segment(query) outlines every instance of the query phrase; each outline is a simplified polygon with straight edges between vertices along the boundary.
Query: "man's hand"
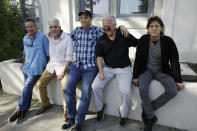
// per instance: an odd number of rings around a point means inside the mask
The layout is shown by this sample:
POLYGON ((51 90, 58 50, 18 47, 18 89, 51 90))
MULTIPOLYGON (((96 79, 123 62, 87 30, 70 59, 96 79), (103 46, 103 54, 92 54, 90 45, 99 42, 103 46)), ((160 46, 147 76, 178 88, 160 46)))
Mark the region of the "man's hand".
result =
POLYGON ((183 89, 184 88, 184 84, 182 83, 176 83, 177 88, 179 91, 183 89))
POLYGON ((123 37, 128 37, 129 33, 127 29, 126 30, 125 26, 121 25, 119 26, 120 28, 121 34, 125 36, 123 37))
POLYGON ((100 80, 104 80, 106 77, 105 73, 103 72, 99 72, 99 78, 100 80))
POLYGON ((62 80, 64 76, 64 72, 59 75, 57 75, 57 79, 60 80, 62 80))
POLYGON ((133 85, 138 87, 139 85, 139 79, 133 79, 132 81, 133 85))

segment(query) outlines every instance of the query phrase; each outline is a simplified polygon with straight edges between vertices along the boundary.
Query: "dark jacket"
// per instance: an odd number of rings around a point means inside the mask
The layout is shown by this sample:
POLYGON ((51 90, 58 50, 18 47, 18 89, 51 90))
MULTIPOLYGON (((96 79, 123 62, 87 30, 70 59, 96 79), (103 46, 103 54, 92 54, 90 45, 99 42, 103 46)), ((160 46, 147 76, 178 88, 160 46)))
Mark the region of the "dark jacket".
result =
MULTIPOLYGON (((169 37, 164 35, 160 37, 161 49, 161 55, 162 59, 161 66, 161 70, 162 72, 172 76, 174 79, 176 83, 182 83, 182 80, 180 71, 179 56, 177 48, 173 40, 169 37)), ((133 79, 138 79, 139 75, 143 73, 147 70, 147 66, 149 50, 150 36, 151 35, 147 34, 141 37, 137 46, 135 61, 134 65, 133 74, 133 79)))

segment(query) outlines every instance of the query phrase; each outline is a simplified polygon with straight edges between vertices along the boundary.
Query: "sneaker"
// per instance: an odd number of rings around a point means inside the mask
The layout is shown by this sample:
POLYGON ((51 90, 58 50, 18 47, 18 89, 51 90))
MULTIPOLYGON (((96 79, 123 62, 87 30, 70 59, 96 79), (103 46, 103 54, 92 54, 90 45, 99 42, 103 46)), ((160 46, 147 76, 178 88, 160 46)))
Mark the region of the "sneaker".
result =
POLYGON ((67 110, 64 110, 63 117, 64 122, 66 122, 68 119, 67 114, 67 110))
POLYGON ((53 106, 50 104, 46 106, 42 106, 36 113, 36 115, 39 115, 45 112, 51 108, 53 106))
POLYGON ((16 110, 8 119, 9 122, 13 122, 20 117, 21 113, 21 111, 20 110, 16 110))
POLYGON ((97 121, 102 121, 104 118, 104 110, 106 105, 104 103, 102 109, 102 110, 97 112, 97 121))
POLYGON ((72 131, 81 131, 81 124, 75 124, 71 130, 72 131))
POLYGON ((22 111, 19 118, 18 119, 19 123, 21 121, 23 121, 24 117, 25 117, 27 112, 29 111, 25 110, 23 111, 22 111))
POLYGON ((73 124, 74 126, 75 120, 74 118, 68 118, 67 122, 66 123, 62 125, 62 129, 67 129, 71 127, 73 124))
POLYGON ((125 125, 127 118, 125 118, 121 117, 121 114, 119 110, 119 125, 121 126, 125 125))
POLYGON ((144 109, 143 104, 141 104, 142 112, 141 116, 143 121, 144 125, 146 125, 148 117, 147 119, 147 117, 144 109))
POLYGON ((145 126, 144 131, 152 131, 153 126, 157 121, 157 117, 155 116, 151 119, 147 119, 147 122, 145 126))

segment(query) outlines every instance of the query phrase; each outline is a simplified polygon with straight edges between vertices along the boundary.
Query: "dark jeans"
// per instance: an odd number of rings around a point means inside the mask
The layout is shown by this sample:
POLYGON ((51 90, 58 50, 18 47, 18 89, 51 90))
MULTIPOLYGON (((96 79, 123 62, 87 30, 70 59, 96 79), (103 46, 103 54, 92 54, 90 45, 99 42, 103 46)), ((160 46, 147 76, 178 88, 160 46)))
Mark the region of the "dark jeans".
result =
POLYGON ((154 111, 156 110, 165 104, 170 100, 176 96, 177 94, 177 88, 174 79, 170 76, 161 72, 153 73, 152 71, 148 70, 147 71, 139 76, 139 86, 140 94, 144 108, 146 114, 149 119, 153 118, 154 116, 154 111), (155 79, 159 81, 164 87, 165 88, 165 92, 161 95, 155 100, 151 102, 149 95, 149 86, 151 82, 154 78, 155 79))
POLYGON ((67 110, 67 116, 70 118, 75 118, 75 123, 82 124, 82 123, 85 119, 85 115, 87 114, 91 98, 91 90, 92 90, 91 86, 94 79, 97 73, 97 67, 93 67, 86 69, 85 70, 81 64, 78 68, 73 64, 70 68, 70 69, 67 80, 66 87, 64 90, 65 98, 66 98, 67 110), (76 86, 80 79, 82 79, 82 87, 81 96, 78 108, 78 111, 76 111, 76 86))
POLYGON ((29 110, 31 104, 32 96, 32 92, 33 88, 40 76, 41 75, 28 75, 24 73, 24 86, 21 98, 20 99, 18 104, 18 108, 20 111, 29 110))

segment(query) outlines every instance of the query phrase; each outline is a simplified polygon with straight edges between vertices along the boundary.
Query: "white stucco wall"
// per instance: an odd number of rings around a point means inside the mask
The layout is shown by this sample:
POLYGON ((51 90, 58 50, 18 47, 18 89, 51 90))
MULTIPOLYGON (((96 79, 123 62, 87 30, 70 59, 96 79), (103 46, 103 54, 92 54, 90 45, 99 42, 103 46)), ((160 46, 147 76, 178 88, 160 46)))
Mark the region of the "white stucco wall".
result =
POLYGON ((52 18, 58 18, 60 20, 60 24, 62 28, 65 32, 70 33, 72 30, 73 29, 72 26, 73 21, 72 20, 72 8, 71 1, 69 0, 40 0, 41 4, 41 14, 43 23, 43 27, 44 33, 47 33, 49 29, 48 28, 48 20, 52 18))
MULTIPOLYGON (((197 63, 197 56, 196 58, 197 50, 197 14, 196 16, 197 8, 194 7, 197 5, 197 0, 155 0, 154 7, 153 15, 157 15, 161 17, 165 25, 165 34, 171 36, 174 40, 178 48, 180 56, 180 60, 193 63, 197 63)), ((63 30, 69 34, 75 27, 80 25, 80 22, 75 19, 78 11, 76 4, 76 0, 40 0, 41 6, 41 13, 44 33, 48 33, 48 19, 55 17, 59 19, 63 30)), ((146 26, 147 18, 117 18, 117 26, 122 25, 126 26, 132 34, 138 38, 142 35, 146 33, 146 26)), ((93 19, 93 24, 101 26, 101 19, 93 19)), ((129 55, 133 58, 135 53, 135 49, 130 49, 131 54, 129 55)), ((110 8, 115 8, 115 6, 110 8)))
POLYGON ((197 56, 196 58, 197 52, 197 16, 195 12, 197 12, 197 7, 196 9, 197 1, 195 0, 163 0, 163 2, 161 12, 161 16, 163 20, 166 27, 166 31, 165 33, 173 38, 176 44, 179 51, 180 57, 180 61, 195 63, 197 63, 197 56))

